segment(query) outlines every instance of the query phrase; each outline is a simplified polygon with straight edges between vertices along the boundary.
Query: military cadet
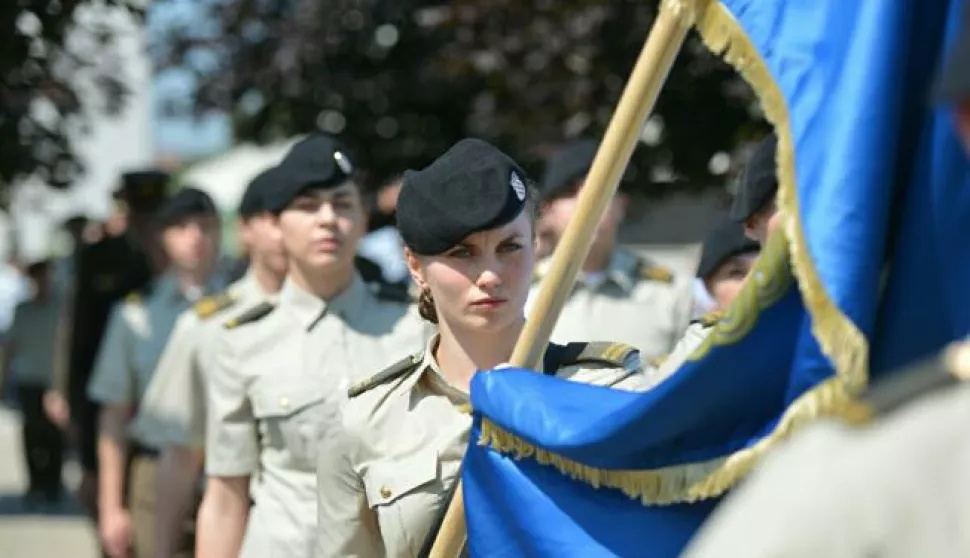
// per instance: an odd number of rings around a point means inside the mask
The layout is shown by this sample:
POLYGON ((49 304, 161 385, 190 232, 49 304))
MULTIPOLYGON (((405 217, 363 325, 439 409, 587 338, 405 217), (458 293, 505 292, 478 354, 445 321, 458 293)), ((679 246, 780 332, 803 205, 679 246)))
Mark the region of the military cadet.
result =
POLYGON ((151 446, 144 435, 128 428, 139 404, 177 317, 208 292, 213 292, 226 284, 221 278, 212 274, 219 245, 219 225, 215 205, 207 194, 193 188, 183 188, 167 202, 156 215, 163 248, 172 268, 141 292, 132 293, 114 309, 97 360, 88 390, 89 397, 102 405, 99 422, 98 446, 99 470, 99 529, 102 543, 113 558, 129 556, 144 557, 154 553, 154 512, 157 447, 151 446))
MULTIPOLYGON (((876 556, 887 558, 970 556, 970 437, 970 338, 947 347, 942 358, 933 358, 875 383, 863 399, 873 421, 866 429, 826 420, 811 425, 767 458, 764 464, 725 502, 692 543, 686 555, 692 558, 738 555, 754 558, 771 556, 853 558, 876 556)), ((964 4, 962 31, 937 83, 937 100, 952 110, 957 132, 970 155, 970 5, 964 4)))
POLYGON ((296 144, 279 165, 280 180, 268 207, 277 217, 289 261, 289 273, 275 305, 259 304, 231 322, 227 331, 217 339, 214 369, 210 377, 205 455, 207 484, 198 522, 197 554, 205 557, 300 558, 311 556, 316 525, 316 490, 315 465, 317 429, 334 425, 350 383, 401 358, 414 346, 429 334, 406 297, 392 298, 365 285, 354 266, 355 248, 364 231, 365 218, 349 155, 332 137, 315 134, 296 144))
MULTIPOLYGON (((762 246, 781 221, 775 200, 778 186, 776 167, 776 136, 771 134, 760 141, 746 164, 738 184, 738 189, 730 211, 730 218, 742 228, 745 236, 762 246)), ((670 352, 648 362, 647 372, 655 382, 659 382, 673 374, 704 340, 721 318, 720 310, 714 310, 692 320, 687 330, 670 352)))
POLYGON ((45 397, 45 407, 52 410, 68 409, 82 474, 78 495, 79 501, 92 518, 97 519, 97 477, 98 465, 96 445, 99 405, 87 396, 87 388, 112 308, 128 293, 144 288, 161 269, 157 260, 152 261, 145 246, 155 240, 138 235, 149 227, 140 224, 152 221, 154 214, 167 198, 168 174, 153 170, 142 170, 125 173, 113 195, 115 206, 104 225, 90 227, 90 234, 84 235, 89 242, 78 247, 71 299, 65 306, 66 365, 54 379, 54 388, 45 397))
MULTIPOLYGON (((569 296, 551 337, 555 341, 598 338, 611 339, 636 346, 647 360, 668 352, 683 334, 691 320, 692 296, 690 281, 678 278, 668 269, 616 246, 617 232, 624 217, 627 200, 625 194, 619 193, 610 203, 596 231, 592 246, 574 290, 569 296)), ((543 181, 542 223, 557 238, 561 237, 576 210, 578 195, 595 156, 597 143, 591 140, 580 140, 567 145, 550 159, 543 181)), ((549 268, 550 259, 538 264, 533 296, 538 290, 541 279, 549 268)))
MULTIPOLYGON (((535 266, 537 196, 521 168, 502 152, 482 140, 463 139, 424 170, 406 172, 399 202, 398 225, 407 248, 406 256, 413 279, 421 290, 420 314, 437 327, 437 333, 419 351, 351 388, 341 428, 322 431, 318 451, 318 523, 317 557, 372 556, 407 557, 427 555, 420 551, 448 502, 468 440, 472 417, 461 409, 467 406, 469 385, 476 371, 494 368, 507 361, 525 323, 524 308, 535 266)), ((582 382, 622 388, 641 388, 643 378, 636 349, 627 345, 574 343, 567 346, 549 345, 543 372, 582 382)))
POLYGON ((699 288, 695 290, 695 300, 710 300, 709 306, 702 312, 695 311, 695 315, 699 316, 711 311, 725 311, 740 291, 752 266, 760 251, 759 244, 748 238, 739 224, 732 221, 724 221, 709 232, 703 243, 701 256, 696 273, 696 279, 699 288), (696 295, 697 290, 702 291, 701 296, 696 295))
POLYGON ((30 507, 37 504, 57 504, 62 496, 61 474, 62 470, 64 437, 60 429, 44 412, 42 401, 44 393, 50 386, 54 369, 54 346, 61 307, 63 301, 62 294, 53 283, 51 261, 46 259, 30 263, 26 270, 33 287, 33 297, 17 306, 3 349, 3 365, 0 371, 0 387, 4 386, 4 379, 12 372, 15 377, 19 401, 23 415, 23 440, 29 485, 24 501, 30 507))
POLYGON ((133 426, 152 447, 162 448, 158 469, 156 504, 156 557, 167 557, 180 555, 191 556, 195 541, 186 535, 186 522, 194 532, 195 510, 192 504, 197 495, 204 441, 206 379, 211 369, 215 337, 225 330, 222 325, 245 310, 274 297, 281 287, 287 268, 287 259, 276 217, 266 209, 266 197, 278 185, 272 168, 258 175, 248 186, 238 208, 240 240, 248 256, 249 266, 244 276, 219 294, 205 298, 180 315, 148 387, 133 426))

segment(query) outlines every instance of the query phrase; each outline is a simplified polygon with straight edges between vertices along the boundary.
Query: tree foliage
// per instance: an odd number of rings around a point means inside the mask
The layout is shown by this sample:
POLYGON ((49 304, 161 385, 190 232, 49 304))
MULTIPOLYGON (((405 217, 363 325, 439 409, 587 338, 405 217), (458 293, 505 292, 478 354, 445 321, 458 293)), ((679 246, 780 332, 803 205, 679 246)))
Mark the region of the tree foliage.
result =
POLYGON ((18 179, 33 174, 54 187, 68 186, 85 170, 75 153, 74 142, 80 141, 93 107, 99 112, 116 113, 123 106, 127 89, 124 72, 119 72, 114 57, 115 32, 95 18, 83 18, 85 10, 123 9, 140 19, 142 12, 133 0, 8 0, 0 3, 0 183, 7 186, 18 179), (95 95, 99 102, 92 102, 95 95))
MULTIPOLYGON (((408 167, 426 164, 459 138, 472 134, 496 142, 536 174, 544 157, 563 140, 579 136, 601 137, 654 19, 657 2, 641 0, 359 0, 224 0, 208 2, 209 13, 198 25, 173 27, 157 45, 156 56, 162 67, 188 68, 198 78, 199 92, 188 105, 172 104, 172 112, 229 111, 239 139, 263 141, 319 129, 338 134, 355 150, 375 183, 408 167)), ((730 151, 746 135, 756 133, 761 121, 749 91, 731 69, 709 54, 696 37, 691 37, 678 59, 627 176, 630 186, 657 195, 672 187, 704 187, 724 181, 709 170, 712 155, 730 151)))

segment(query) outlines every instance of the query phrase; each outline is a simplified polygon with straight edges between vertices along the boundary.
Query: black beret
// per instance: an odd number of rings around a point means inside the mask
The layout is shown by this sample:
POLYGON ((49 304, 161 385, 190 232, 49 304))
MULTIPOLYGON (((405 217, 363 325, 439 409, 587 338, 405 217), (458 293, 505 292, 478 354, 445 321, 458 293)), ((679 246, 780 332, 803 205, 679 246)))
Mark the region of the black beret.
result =
POLYGON ((293 146, 278 166, 278 186, 272 190, 266 198, 267 209, 275 213, 279 213, 300 194, 309 188, 325 189, 338 186, 351 178, 353 171, 353 165, 346 149, 330 136, 322 134, 315 134, 303 139, 293 146))
POLYGON ((569 190, 577 180, 585 178, 591 167, 599 145, 597 141, 590 139, 579 139, 568 144, 555 153, 547 163, 541 187, 543 199, 549 199, 569 190))
POLYGON ((277 167, 272 167, 263 171, 250 181, 239 203, 238 212, 239 217, 246 218, 251 217, 265 211, 269 211, 267 204, 268 196, 272 194, 274 189, 278 188, 280 184, 278 176, 278 171, 277 167))
POLYGON ((113 198, 125 202, 132 211, 143 212, 153 212, 157 210, 164 204, 168 197, 168 186, 171 178, 168 173, 153 169, 146 169, 122 173, 120 186, 114 191, 113 198))
POLYGON ((730 217, 737 222, 743 222, 766 205, 775 196, 778 186, 776 162, 777 140, 775 135, 771 134, 760 142, 749 159, 739 181, 737 191, 730 212, 730 217))
POLYGON ((958 31, 955 43, 949 52, 935 88, 935 95, 938 101, 946 103, 957 103, 970 100, 970 2, 963 7, 961 27, 958 31))
POLYGON ((732 257, 743 254, 758 252, 760 248, 759 244, 746 237, 742 227, 739 223, 729 220, 725 220, 709 232, 703 243, 702 252, 697 271, 696 276, 705 279, 711 275, 725 262, 732 257))
POLYGON ((156 217, 161 227, 164 228, 172 225, 187 217, 201 215, 209 215, 214 216, 219 213, 211 197, 206 193, 196 188, 190 187, 184 187, 171 197, 158 212, 156 217))
POLYGON ((426 168, 419 171, 409 170, 405 172, 397 208, 398 229, 406 245, 416 253, 426 255, 439 254, 456 245, 470 234, 503 226, 516 218, 522 212, 527 196, 528 177, 512 159, 495 147, 480 139, 465 139, 460 141, 426 168))

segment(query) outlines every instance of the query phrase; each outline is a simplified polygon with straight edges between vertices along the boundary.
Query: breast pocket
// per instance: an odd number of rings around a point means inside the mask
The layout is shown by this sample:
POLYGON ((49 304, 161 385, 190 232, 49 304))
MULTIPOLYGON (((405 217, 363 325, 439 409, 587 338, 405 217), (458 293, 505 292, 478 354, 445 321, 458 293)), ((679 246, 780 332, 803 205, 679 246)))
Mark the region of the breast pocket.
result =
POLYGON ((370 466, 364 477, 365 488, 368 504, 377 514, 386 552, 388 557, 416 557, 424 542, 440 509, 444 506, 445 490, 439 476, 439 466, 437 454, 433 452, 422 452, 398 460, 376 463, 370 466))
POLYGON ((259 386, 252 396, 253 414, 258 423, 262 447, 287 452, 294 465, 302 469, 311 470, 315 469, 315 456, 316 432, 325 398, 322 392, 318 389, 304 385, 273 385, 259 386))

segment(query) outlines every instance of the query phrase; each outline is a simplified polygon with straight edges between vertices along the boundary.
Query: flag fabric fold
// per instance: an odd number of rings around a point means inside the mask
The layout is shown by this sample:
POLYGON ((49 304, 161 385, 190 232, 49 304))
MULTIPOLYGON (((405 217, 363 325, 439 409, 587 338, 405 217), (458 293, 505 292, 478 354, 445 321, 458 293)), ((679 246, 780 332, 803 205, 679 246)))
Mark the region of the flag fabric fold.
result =
POLYGON ((967 333, 970 309, 970 249, 960 246, 970 230, 970 196, 966 160, 956 148, 953 130, 928 104, 929 83, 939 62, 956 2, 837 0, 663 0, 662 7, 692 20, 706 45, 736 67, 754 89, 778 135, 779 208, 782 213, 782 229, 769 242, 741 295, 703 344, 671 377, 649 393, 635 394, 576 384, 521 370, 500 370, 476 375, 471 387, 475 422, 463 472, 470 550, 474 556, 676 556, 721 496, 743 477, 766 451, 805 422, 826 415, 850 414, 852 398, 870 381, 870 348, 877 362, 873 374, 967 333), (924 294, 934 302, 918 316, 945 322, 928 327, 906 320, 924 294), (959 265, 947 268, 947 254, 962 258, 959 265), (902 266, 924 266, 922 273, 902 266))

